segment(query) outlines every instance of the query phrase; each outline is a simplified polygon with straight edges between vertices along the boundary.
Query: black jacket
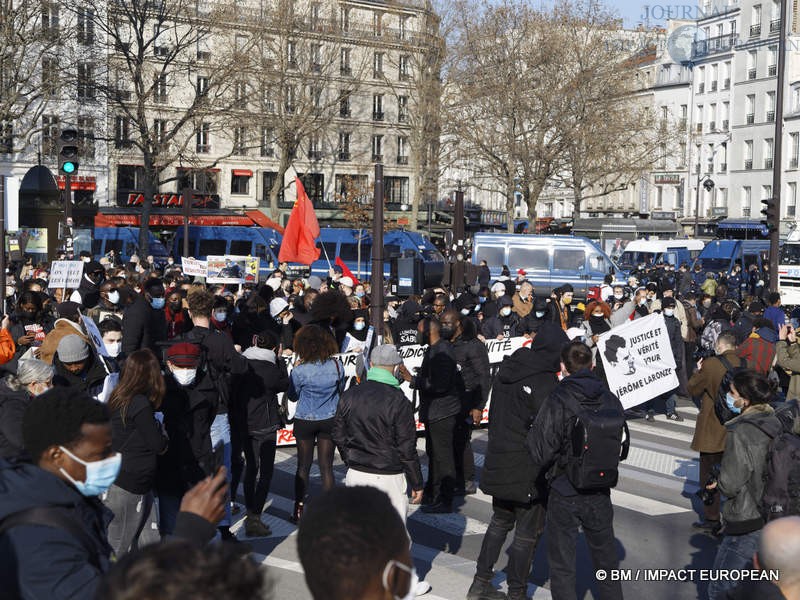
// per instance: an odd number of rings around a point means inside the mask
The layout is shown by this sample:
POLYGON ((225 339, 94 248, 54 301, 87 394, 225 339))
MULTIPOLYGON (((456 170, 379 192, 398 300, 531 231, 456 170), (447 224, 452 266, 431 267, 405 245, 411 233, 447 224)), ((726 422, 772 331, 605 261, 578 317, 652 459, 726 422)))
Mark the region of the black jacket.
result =
POLYGON ((0 385, 0 457, 9 458, 21 455, 23 451, 22 424, 24 413, 32 398, 27 390, 13 391, 3 381, 0 385))
MULTIPOLYGON (((527 435, 527 447, 538 472, 546 472, 550 487, 565 496, 576 495, 576 491, 562 471, 559 459, 565 456, 569 442, 570 420, 576 416, 579 405, 594 406, 605 404, 604 394, 612 395, 619 411, 623 412, 622 406, 618 399, 605 388, 604 383, 588 370, 582 370, 563 379, 547 398, 527 435)), ((597 493, 608 494, 608 490, 602 490, 597 493)))
POLYGON ((486 345, 475 337, 474 332, 475 328, 470 319, 464 319, 464 334, 453 342, 453 350, 455 354, 457 363, 463 382, 462 408, 466 410, 477 409, 483 410, 488 400, 491 383, 489 357, 486 345))
POLYGON ((461 410, 461 392, 463 385, 452 344, 445 340, 442 340, 426 349, 419 371, 412 384, 419 391, 420 399, 419 419, 424 423, 435 422, 459 414, 461 410))
POLYGON ((148 348, 160 356, 159 344, 167 339, 167 328, 164 310, 157 310, 152 308, 142 293, 138 294, 131 305, 126 308, 123 321, 122 353, 129 355, 137 349, 148 348))
POLYGON ((333 438, 345 463, 355 470, 381 474, 395 474, 404 473, 412 490, 420 490, 423 486, 421 470, 416 448, 416 428, 411 404, 400 388, 369 379, 360 385, 350 388, 341 395, 334 420, 333 438))
POLYGON ((92 397, 96 397, 102 390, 104 384, 105 378, 108 374, 99 358, 95 356, 93 352, 90 352, 89 361, 91 361, 84 373, 76 375, 66 369, 56 353, 53 359, 53 364, 55 371, 53 382, 54 386, 72 387, 80 389, 89 393, 92 397))
POLYGON ((153 408, 148 398, 142 395, 136 395, 130 401, 123 415, 121 410, 114 410, 111 415, 112 429, 112 449, 122 454, 122 464, 115 485, 133 494, 141 495, 152 491, 155 481, 157 465, 157 456, 165 452, 168 446, 168 440, 155 418, 153 408))
POLYGON ((681 325, 679 320, 674 316, 666 316, 665 314, 664 319, 670 342, 671 348, 676 364, 676 370, 682 370, 685 363, 685 347, 681 331, 681 325))
POLYGON ((509 316, 502 316, 498 313, 496 316, 490 317, 484 320, 482 326, 482 334, 487 339, 496 339, 500 334, 507 338, 512 337, 516 337, 522 334, 521 320, 517 314, 512 312, 509 316))
MULTIPOLYGON (((542 489, 536 490, 538 470, 528 453, 526 446, 526 435, 544 401, 558 384, 559 359, 561 347, 568 342, 567 336, 557 325, 547 323, 534 338, 531 348, 521 348, 503 360, 494 381, 489 414, 489 440, 480 486, 484 492, 494 497, 515 502, 526 503, 541 495, 542 489)), ((545 487, 540 480, 538 488, 545 487)))
POLYGON ((244 354, 249 363, 247 373, 234 379, 234 387, 237 391, 233 397, 230 416, 232 425, 245 436, 255 437, 273 434, 284 425, 278 411, 278 403, 277 394, 288 390, 289 378, 285 362, 280 358, 276 358, 274 352, 251 346, 244 354))

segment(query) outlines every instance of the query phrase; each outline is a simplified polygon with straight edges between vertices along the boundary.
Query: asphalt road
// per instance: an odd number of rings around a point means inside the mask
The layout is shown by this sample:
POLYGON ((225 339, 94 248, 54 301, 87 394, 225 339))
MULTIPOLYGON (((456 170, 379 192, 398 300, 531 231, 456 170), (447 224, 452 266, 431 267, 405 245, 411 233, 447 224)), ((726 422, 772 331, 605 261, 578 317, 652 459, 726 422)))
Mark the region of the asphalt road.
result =
MULTIPOLYGON (((697 409, 685 401, 677 410, 686 418, 683 423, 667 422, 661 413, 654 423, 630 420, 632 447, 628 460, 622 465, 619 485, 612 492, 615 531, 621 563, 621 576, 632 578, 622 584, 625 597, 669 600, 705 598, 704 570, 711 570, 718 543, 716 539, 693 530, 691 524, 698 519, 699 501, 694 494, 698 487, 698 457, 689 448, 697 409), (656 569, 675 570, 670 579, 656 569)), ((425 515, 413 507, 407 524, 413 541, 412 552, 419 575, 430 583, 433 589, 424 597, 430 600, 463 600, 473 577, 483 535, 491 516, 491 498, 480 493, 466 498, 451 515, 425 515)), ((270 538, 250 539, 256 558, 266 565, 273 580, 275 599, 310 600, 296 552, 296 528, 287 520, 293 506, 293 481, 296 465, 294 448, 278 450, 275 475, 264 518, 274 532, 270 538)), ((529 594, 535 598, 549 598, 545 534, 538 547, 530 579, 529 594)), ((584 542, 580 537, 578 549, 578 598, 590 598, 596 575, 584 542)), ((477 466, 483 465, 487 431, 479 430, 474 433, 473 442, 477 466)), ((504 590, 506 557, 503 553, 494 582, 504 590)), ((312 496, 319 491, 319 474, 315 467, 312 471, 312 496)), ((339 463, 336 467, 337 480, 344 478, 345 466, 339 463)), ((244 540, 244 532, 239 522, 233 529, 244 540)), ((421 439, 419 445, 421 457, 423 444, 421 439)))

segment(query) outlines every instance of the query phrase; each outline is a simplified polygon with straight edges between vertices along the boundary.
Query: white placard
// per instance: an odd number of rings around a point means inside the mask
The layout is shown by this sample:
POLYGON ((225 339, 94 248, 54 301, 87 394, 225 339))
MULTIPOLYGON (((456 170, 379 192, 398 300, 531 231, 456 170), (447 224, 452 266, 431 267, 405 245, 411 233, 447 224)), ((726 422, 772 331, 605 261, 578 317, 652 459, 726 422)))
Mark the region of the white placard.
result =
POLYGON ((208 263, 205 261, 193 258, 181 258, 181 268, 184 275, 190 276, 207 277, 208 271, 208 263))
POLYGON ((102 336, 97 325, 92 318, 82 314, 82 321, 88 335, 88 336, 94 345, 98 354, 105 357, 109 356, 102 339, 102 336))
POLYGON ((84 263, 81 261, 52 261, 51 268, 48 284, 48 288, 71 288, 75 289, 79 287, 83 276, 84 263))
POLYGON ((676 364, 663 316, 657 313, 624 324, 614 328, 599 337, 597 344, 597 354, 601 357, 610 390, 619 398, 624 408, 628 409, 653 399, 676 388, 679 384, 675 371, 676 364))

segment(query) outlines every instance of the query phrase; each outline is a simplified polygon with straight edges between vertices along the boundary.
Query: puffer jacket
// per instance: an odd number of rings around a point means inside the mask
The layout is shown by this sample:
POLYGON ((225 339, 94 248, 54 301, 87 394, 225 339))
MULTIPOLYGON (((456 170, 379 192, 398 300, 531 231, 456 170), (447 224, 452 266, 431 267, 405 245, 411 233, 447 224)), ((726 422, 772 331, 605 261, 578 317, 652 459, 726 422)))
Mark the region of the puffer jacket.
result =
POLYGON ((552 323, 546 323, 540 329, 529 348, 523 347, 506 357, 501 364, 494 382, 490 409, 488 447, 480 483, 481 490, 494 497, 513 502, 527 503, 541 495, 545 486, 541 480, 537 483, 538 468, 530 458, 526 446, 526 437, 528 430, 543 404, 558 383, 559 359, 561 347, 569 340, 560 327, 552 323))
POLYGON ((463 380, 462 411, 477 409, 483 410, 488 400, 491 383, 489 357, 486 345, 475 336, 476 328, 470 319, 464 319, 464 332, 459 338, 452 342, 458 368, 463 380))
POLYGON ((719 492, 728 498, 723 506, 722 513, 725 535, 739 535, 756 531, 765 525, 760 509, 760 503, 764 490, 764 478, 768 447, 771 440, 782 432, 783 428, 772 407, 766 404, 749 406, 742 414, 726 423, 727 436, 725 449, 718 479, 719 492))

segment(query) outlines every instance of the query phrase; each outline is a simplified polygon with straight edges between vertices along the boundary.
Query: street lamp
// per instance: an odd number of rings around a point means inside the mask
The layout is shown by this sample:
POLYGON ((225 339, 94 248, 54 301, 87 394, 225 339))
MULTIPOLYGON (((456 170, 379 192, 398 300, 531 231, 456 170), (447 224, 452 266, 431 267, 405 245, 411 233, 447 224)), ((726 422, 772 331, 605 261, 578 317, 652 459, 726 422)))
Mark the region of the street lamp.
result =
MULTIPOLYGON (((711 178, 711 171, 703 175, 700 168, 702 157, 702 152, 698 157, 698 169, 696 189, 696 198, 695 215, 694 232, 695 238, 699 237, 700 192, 700 186, 702 182, 705 191, 711 191, 715 185, 711 178)), ((714 144, 710 159, 713 172, 713 159, 720 147, 727 148, 727 143, 730 138, 730 133, 724 141, 714 144)))

